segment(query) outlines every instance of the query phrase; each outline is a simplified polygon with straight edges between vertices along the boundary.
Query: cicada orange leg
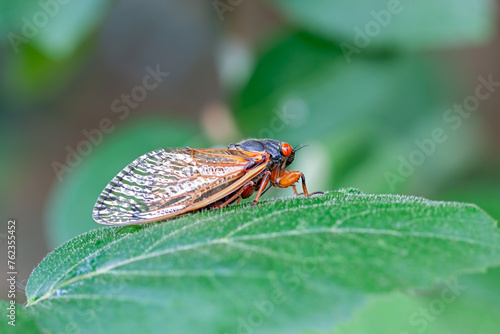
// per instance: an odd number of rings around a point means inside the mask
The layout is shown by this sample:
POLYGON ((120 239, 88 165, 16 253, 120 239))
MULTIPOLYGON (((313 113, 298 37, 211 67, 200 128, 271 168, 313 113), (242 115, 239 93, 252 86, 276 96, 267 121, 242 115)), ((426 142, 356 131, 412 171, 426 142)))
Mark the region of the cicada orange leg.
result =
POLYGON ((308 197, 317 194, 323 194, 323 192, 316 192, 309 194, 306 184, 305 177, 303 173, 299 171, 292 171, 288 170, 280 171, 277 167, 273 172, 272 182, 275 186, 283 188, 292 187, 295 195, 297 196, 301 195, 297 192, 295 184, 300 178, 302 182, 303 196, 308 197))
POLYGON ((271 173, 270 171, 266 171, 264 174, 263 178, 262 178, 260 186, 256 196, 252 202, 252 204, 256 204, 269 182, 271 178, 271 173))
POLYGON ((308 197, 317 194, 323 194, 323 192, 319 192, 309 193, 306 186, 305 177, 303 173, 299 171, 292 171, 288 170, 280 171, 277 166, 272 172, 267 171, 264 175, 261 182, 259 189, 255 198, 252 204, 256 204, 269 182, 271 182, 273 186, 281 188, 285 188, 292 187, 295 195, 297 196, 302 195, 297 192, 295 184, 300 178, 302 182, 303 196, 308 197))

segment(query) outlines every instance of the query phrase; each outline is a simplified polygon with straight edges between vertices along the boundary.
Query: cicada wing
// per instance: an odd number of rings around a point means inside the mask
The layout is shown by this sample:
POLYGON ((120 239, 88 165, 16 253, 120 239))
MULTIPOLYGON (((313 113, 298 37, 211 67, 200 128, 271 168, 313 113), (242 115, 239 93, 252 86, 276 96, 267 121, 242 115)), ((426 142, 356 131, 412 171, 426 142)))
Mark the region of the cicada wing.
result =
POLYGON ((243 185, 247 180, 252 178, 265 168, 267 163, 266 156, 262 153, 228 149, 185 149, 159 149, 143 155, 131 163, 115 176, 102 192, 95 205, 93 212, 93 218, 98 223, 106 225, 125 225, 146 223, 161 220, 204 207, 226 196, 243 185), (254 168, 246 171, 246 167, 253 161, 262 162, 254 168))

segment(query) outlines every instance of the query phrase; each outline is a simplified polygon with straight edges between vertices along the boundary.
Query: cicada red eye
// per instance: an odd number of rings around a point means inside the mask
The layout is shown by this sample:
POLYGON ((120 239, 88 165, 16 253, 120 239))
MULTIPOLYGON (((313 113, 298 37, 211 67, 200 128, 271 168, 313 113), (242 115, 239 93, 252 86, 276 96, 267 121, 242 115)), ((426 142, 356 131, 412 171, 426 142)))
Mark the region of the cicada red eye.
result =
POLYGON ((289 156, 292 152, 292 147, 287 143, 283 143, 282 146, 282 152, 284 156, 289 156))

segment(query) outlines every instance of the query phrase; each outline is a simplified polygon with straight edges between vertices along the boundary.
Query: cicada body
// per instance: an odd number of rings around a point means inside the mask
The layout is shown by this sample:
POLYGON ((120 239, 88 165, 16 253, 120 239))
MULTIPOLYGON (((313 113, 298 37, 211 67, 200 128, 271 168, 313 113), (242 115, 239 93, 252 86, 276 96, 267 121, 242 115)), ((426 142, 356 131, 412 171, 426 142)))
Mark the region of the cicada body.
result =
POLYGON ((303 174, 298 171, 291 171, 286 169, 294 160, 296 150, 287 143, 269 139, 250 139, 229 145, 227 149, 195 149, 189 148, 159 149, 143 155, 131 163, 115 176, 102 192, 94 206, 93 217, 97 223, 107 225, 125 225, 140 224, 159 221, 202 209, 221 208, 257 193, 253 203, 257 202, 268 186, 284 188, 292 186, 295 194, 298 195, 295 184, 301 178, 304 196, 309 196, 303 174))

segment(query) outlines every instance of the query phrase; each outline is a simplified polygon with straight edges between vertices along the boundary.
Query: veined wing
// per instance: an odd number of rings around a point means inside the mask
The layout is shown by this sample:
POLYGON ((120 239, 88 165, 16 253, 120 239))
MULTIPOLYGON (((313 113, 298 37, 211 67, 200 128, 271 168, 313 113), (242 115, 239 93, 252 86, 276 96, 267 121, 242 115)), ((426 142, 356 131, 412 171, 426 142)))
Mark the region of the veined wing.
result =
POLYGON ((224 197, 233 192, 264 169, 267 164, 267 158, 264 153, 256 152, 249 152, 231 149, 159 149, 143 155, 131 163, 115 176, 102 192, 94 206, 93 217, 96 222, 105 225, 123 225, 138 224, 162 220, 204 207, 224 197), (261 163, 248 170, 245 168, 252 162, 261 163))

